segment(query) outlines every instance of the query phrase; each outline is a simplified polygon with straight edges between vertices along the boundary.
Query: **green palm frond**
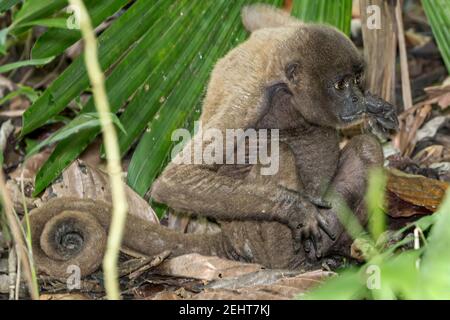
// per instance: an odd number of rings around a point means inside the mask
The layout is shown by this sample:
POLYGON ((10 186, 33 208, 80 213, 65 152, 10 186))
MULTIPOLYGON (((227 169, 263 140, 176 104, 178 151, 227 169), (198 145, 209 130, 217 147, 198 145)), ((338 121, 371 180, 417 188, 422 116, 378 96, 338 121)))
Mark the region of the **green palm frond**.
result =
POLYGON ((435 37, 448 71, 450 75, 450 2, 447 0, 422 0, 423 7, 427 16, 433 31, 435 37))
POLYGON ((297 17, 303 21, 308 22, 314 22, 325 23, 336 27, 348 35, 350 32, 352 5, 352 0, 335 0, 331 1, 327 0, 302 0, 300 1, 294 1, 292 11, 292 15, 297 17))

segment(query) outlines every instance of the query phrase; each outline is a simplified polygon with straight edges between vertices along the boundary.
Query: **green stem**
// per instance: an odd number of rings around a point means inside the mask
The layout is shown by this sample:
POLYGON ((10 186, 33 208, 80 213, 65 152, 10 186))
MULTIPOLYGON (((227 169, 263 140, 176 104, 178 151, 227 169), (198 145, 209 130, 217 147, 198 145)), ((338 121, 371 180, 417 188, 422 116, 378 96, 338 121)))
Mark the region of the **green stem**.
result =
POLYGON ((109 175, 111 188, 113 210, 106 252, 103 262, 105 287, 108 299, 116 300, 120 298, 120 290, 118 282, 118 274, 117 265, 126 217, 128 207, 126 199, 124 185, 121 178, 121 169, 120 154, 117 139, 117 135, 110 114, 110 109, 105 87, 103 74, 98 60, 97 45, 90 18, 82 0, 69 0, 71 4, 77 8, 80 27, 85 44, 85 62, 88 74, 92 87, 93 96, 98 113, 102 128, 105 150, 107 161, 107 170, 109 175))

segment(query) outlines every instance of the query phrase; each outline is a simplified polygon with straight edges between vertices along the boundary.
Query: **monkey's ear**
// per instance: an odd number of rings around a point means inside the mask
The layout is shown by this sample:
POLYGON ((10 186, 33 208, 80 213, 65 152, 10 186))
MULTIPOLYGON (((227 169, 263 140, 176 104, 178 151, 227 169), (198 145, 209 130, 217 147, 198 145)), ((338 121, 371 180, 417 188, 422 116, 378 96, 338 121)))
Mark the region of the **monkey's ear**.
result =
POLYGON ((287 64, 285 68, 285 74, 288 80, 293 83, 297 83, 299 81, 300 69, 300 63, 298 62, 291 62, 287 64))
POLYGON ((289 99, 292 94, 288 87, 285 83, 277 83, 268 87, 266 92, 267 106, 273 107, 274 106, 278 105, 279 103, 284 104, 285 104, 287 100, 285 99, 289 99))

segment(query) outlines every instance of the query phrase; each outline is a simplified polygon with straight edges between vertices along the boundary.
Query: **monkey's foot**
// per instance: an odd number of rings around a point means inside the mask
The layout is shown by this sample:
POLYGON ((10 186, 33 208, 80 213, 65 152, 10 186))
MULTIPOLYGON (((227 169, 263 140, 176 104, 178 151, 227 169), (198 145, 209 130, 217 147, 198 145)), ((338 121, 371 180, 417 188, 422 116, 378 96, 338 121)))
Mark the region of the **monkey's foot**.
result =
POLYGON ((315 255, 318 259, 322 257, 322 243, 323 239, 322 232, 332 240, 334 241, 336 237, 331 227, 325 218, 321 216, 321 214, 317 209, 310 211, 305 212, 302 216, 302 220, 296 227, 293 231, 294 238, 298 245, 295 249, 298 250, 301 246, 307 252, 311 251, 311 243, 314 250, 315 255))

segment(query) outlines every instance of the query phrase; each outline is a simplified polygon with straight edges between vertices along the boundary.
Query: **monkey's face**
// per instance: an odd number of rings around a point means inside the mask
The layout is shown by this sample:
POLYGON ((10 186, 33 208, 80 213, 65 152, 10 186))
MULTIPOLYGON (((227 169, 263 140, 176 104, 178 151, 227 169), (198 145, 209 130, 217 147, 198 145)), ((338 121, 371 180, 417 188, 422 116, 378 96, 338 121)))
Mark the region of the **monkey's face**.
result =
POLYGON ((362 120, 365 112, 365 103, 363 85, 363 72, 364 64, 360 54, 350 40, 344 35, 335 29, 324 26, 310 25, 299 31, 296 45, 290 46, 289 60, 285 61, 284 71, 287 81, 287 85, 292 95, 292 102, 306 120, 314 124, 336 128, 348 126, 362 120))
POLYGON ((334 78, 330 76, 330 81, 325 85, 324 94, 324 112, 331 114, 333 119, 329 125, 339 127, 344 127, 353 124, 362 120, 365 112, 365 100, 363 92, 363 69, 362 64, 355 64, 353 68, 336 74, 334 78))

